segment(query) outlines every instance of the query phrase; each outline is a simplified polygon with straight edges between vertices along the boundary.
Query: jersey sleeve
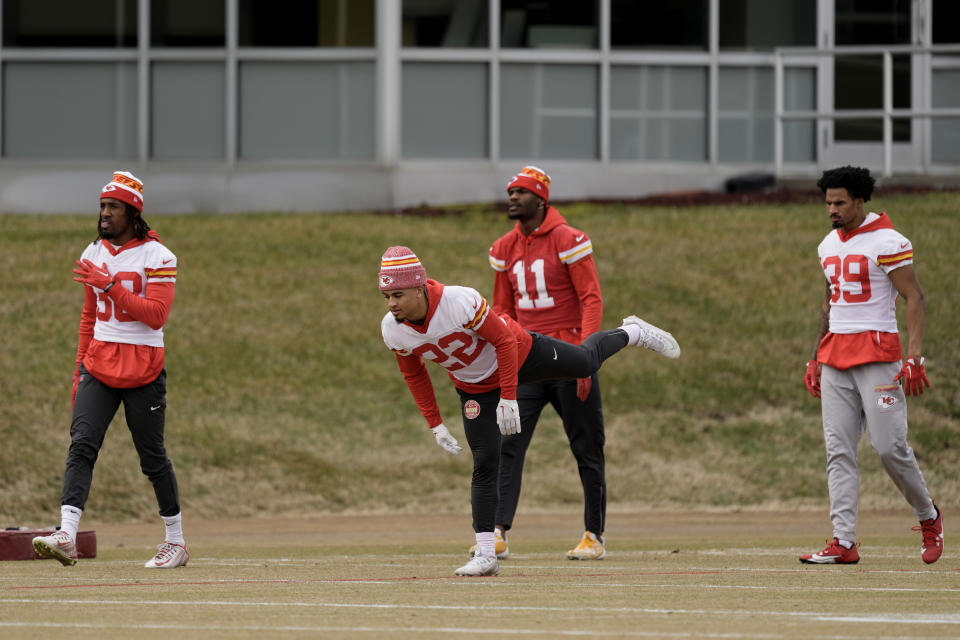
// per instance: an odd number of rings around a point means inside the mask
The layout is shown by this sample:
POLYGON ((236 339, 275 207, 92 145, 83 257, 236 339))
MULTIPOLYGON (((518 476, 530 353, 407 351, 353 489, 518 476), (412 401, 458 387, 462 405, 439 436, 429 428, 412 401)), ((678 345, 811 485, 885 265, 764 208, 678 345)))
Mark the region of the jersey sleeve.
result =
POLYGON ((517 340, 504 320, 496 313, 486 309, 486 301, 481 298, 483 313, 478 312, 476 317, 477 321, 466 327, 473 330, 485 340, 494 346, 496 352, 500 386, 500 394, 502 399, 516 399, 517 376, 519 369, 517 340))
POLYGON ((161 329, 166 322, 174 297, 174 289, 177 273, 177 260, 175 255, 157 242, 148 255, 144 267, 145 281, 144 298, 132 293, 122 286, 113 286, 107 294, 118 308, 124 311, 132 318, 145 324, 153 329, 161 329))
POLYGON ((896 269, 913 263, 913 251, 912 244, 907 238, 895 232, 890 234, 889 238, 885 239, 879 248, 877 258, 877 265, 887 274, 896 269))
POLYGON ((557 230, 560 234, 557 243, 559 260, 566 266, 571 281, 582 306, 581 327, 581 335, 583 339, 601 329, 603 307, 601 290, 595 262, 594 263, 592 242, 585 232, 566 225, 557 230))
POLYGON ((442 421, 431 379, 422 358, 415 355, 404 355, 394 351, 401 372, 419 410, 426 420, 430 429, 438 426, 442 421))

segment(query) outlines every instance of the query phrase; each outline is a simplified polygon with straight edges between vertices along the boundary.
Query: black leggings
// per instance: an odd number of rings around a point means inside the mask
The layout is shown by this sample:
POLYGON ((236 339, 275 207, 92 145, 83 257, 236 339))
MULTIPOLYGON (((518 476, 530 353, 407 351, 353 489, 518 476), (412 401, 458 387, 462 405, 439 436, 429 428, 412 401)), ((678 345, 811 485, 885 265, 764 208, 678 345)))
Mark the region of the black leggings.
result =
MULTIPOLYGON (((471 394, 458 389, 461 402, 464 431, 474 459, 471 493, 474 532, 493 531, 495 524, 495 518, 498 502, 498 477, 501 435, 496 420, 496 409, 500 399, 499 389, 481 394, 471 394)), ((597 371, 605 360, 625 347, 629 337, 621 328, 592 333, 581 345, 573 345, 551 337, 531 332, 533 343, 531 349, 518 374, 518 383, 546 380, 572 379, 590 377, 597 371)))
POLYGON ((125 389, 109 387, 95 378, 81 365, 79 371, 81 378, 75 399, 70 433, 71 439, 65 471, 61 503, 83 509, 90 491, 94 467, 108 428, 122 401, 127 423, 140 460, 140 468, 153 485, 161 516, 173 516, 180 512, 178 487, 172 464, 165 451, 164 436, 166 397, 165 370, 152 382, 141 387, 125 389))

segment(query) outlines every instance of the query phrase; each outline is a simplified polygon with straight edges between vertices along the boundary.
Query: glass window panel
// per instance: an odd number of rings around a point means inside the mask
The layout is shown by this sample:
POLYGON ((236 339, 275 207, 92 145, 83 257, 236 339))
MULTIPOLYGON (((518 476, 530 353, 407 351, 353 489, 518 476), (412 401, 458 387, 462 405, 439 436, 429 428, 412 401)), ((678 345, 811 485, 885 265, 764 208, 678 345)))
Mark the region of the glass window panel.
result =
POLYGON ((402 44, 406 47, 488 47, 489 6, 487 0, 403 0, 402 29, 402 44))
POLYGON ((299 0, 279 4, 273 0, 239 0, 239 46, 281 47, 373 47, 375 43, 375 0, 299 0))
POLYGON ((151 156, 158 158, 222 158, 224 154, 225 71, 223 63, 201 63, 157 62, 152 65, 151 116, 151 156))
POLYGON ((137 0, 43 0, 3 0, 3 46, 11 47, 137 47, 137 0))
POLYGON ((546 2, 542 0, 501 0, 501 46, 511 48, 529 47, 562 48, 597 48, 599 43, 598 33, 599 13, 598 0, 579 0, 575 2, 546 2))
POLYGON ((598 156, 597 113, 598 75, 596 67, 591 65, 505 64, 501 67, 500 125, 499 137, 501 156, 508 158, 524 158, 593 159, 598 156))
POLYGON ((719 46, 723 49, 769 50, 780 46, 814 46, 816 42, 816 0, 778 0, 774 2, 767 0, 719 0, 719 46))
MULTIPOLYGON (((960 118, 931 118, 932 140, 931 158, 935 162, 960 164, 960 118)), ((953 108, 960 107, 960 70, 937 69, 932 71, 932 107, 937 108, 953 108)))
POLYGON ((136 157, 137 129, 137 67, 131 63, 79 63, 9 62, 4 65, 3 86, 3 151, 5 156, 25 158, 104 158, 127 159, 136 157))
MULTIPOLYGON (((784 73, 784 108, 788 111, 811 111, 816 109, 816 70, 812 68, 785 68, 784 73)), ((783 126, 783 159, 787 162, 816 162, 815 120, 785 120, 783 126)))
MULTIPOLYGON (((883 61, 880 55, 850 55, 834 57, 834 102, 836 110, 851 109, 883 109, 883 61)), ((838 141, 881 141, 883 133, 882 119, 877 118, 861 119, 837 119, 834 125, 834 139, 838 141)), ((893 60, 893 108, 911 108, 911 65, 909 55, 894 55, 893 60)), ((897 142, 910 142, 911 130, 909 119, 894 119, 893 139, 897 142)))
POLYGON ((151 0, 151 46, 190 47, 225 47, 225 0, 151 0))
POLYGON ((773 160, 773 70, 769 68, 737 67, 726 67, 719 70, 718 157, 722 162, 767 162, 773 160))
POLYGON ((960 43, 960 4, 955 0, 932 0, 932 39, 934 44, 950 44, 960 43))
POLYGON ((611 48, 691 49, 704 50, 708 48, 708 0, 673 0, 666 2, 659 0, 611 0, 611 48))
POLYGON ((626 66, 618 65, 611 67, 611 158, 621 160, 660 160, 701 162, 706 160, 707 69, 700 67, 626 66))
POLYGON ((488 65, 481 63, 408 63, 403 65, 402 90, 402 156, 414 158, 479 158, 488 156, 487 134, 488 112, 488 65), (437 97, 437 87, 442 87, 442 100, 437 97))
POLYGON ((911 0, 835 0, 835 45, 898 44, 911 44, 911 0))
POLYGON ((373 63, 359 62, 245 62, 240 64, 240 156, 244 158, 339 158, 370 159, 375 153, 374 68, 373 63))

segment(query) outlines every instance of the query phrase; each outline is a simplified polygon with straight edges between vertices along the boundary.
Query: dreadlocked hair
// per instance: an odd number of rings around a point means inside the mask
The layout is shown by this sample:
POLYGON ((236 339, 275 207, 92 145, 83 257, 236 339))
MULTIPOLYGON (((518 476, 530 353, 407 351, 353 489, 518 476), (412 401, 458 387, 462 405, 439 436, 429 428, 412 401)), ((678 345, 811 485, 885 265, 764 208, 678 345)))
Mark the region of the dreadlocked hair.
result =
MULTIPOLYGON (((143 218, 139 211, 134 207, 128 203, 124 203, 126 215, 133 225, 135 235, 137 239, 142 240, 146 237, 151 228, 143 218)), ((98 221, 97 238, 100 239, 99 230, 99 219, 98 221)))
POLYGON ((864 202, 870 201, 875 184, 875 180, 870 174, 868 169, 860 167, 845 166, 825 171, 817 184, 818 188, 824 193, 830 188, 845 188, 853 199, 862 198, 864 202))
POLYGON ((128 217, 133 223, 135 236, 142 241, 151 229, 150 227, 137 209, 131 205, 125 203, 126 211, 128 217))

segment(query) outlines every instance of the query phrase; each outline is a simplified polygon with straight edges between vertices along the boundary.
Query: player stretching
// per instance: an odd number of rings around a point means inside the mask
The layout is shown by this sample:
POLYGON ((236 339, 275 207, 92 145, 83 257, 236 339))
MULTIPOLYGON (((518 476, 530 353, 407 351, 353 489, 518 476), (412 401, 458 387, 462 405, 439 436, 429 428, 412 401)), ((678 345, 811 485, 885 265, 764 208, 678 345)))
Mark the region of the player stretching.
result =
MULTIPOLYGON (((603 306, 598 275, 592 254, 592 243, 585 233, 570 226, 554 207, 548 205, 550 177, 538 167, 526 166, 507 183, 508 219, 517 221, 515 227, 494 242, 489 253, 490 264, 496 272, 492 300, 494 310, 517 320, 524 328, 575 344, 600 329, 603 306)), ((567 553, 567 558, 583 560, 605 558, 604 531, 606 508, 606 491, 604 461, 604 429, 599 382, 595 375, 577 380, 557 380, 526 383, 518 387, 517 396, 521 414, 522 433, 502 440, 499 478, 500 500, 496 516, 495 540, 498 558, 509 556, 507 533, 511 528, 520 495, 524 459, 539 417, 545 405, 549 402, 559 414, 578 468, 584 496, 584 534, 579 544, 567 553)))
POLYGON ((76 540, 79 523, 92 483, 93 469, 109 425, 122 401, 131 435, 140 460, 141 471, 151 480, 167 534, 156 555, 144 565, 148 568, 171 568, 187 564, 189 557, 183 537, 177 481, 164 447, 164 424, 166 401, 163 330, 172 303, 177 272, 177 259, 142 218, 143 183, 129 172, 118 171, 101 192, 98 225, 99 238, 88 246, 77 263, 74 280, 84 284, 85 300, 81 317, 76 369, 74 376, 71 439, 62 489, 60 530, 49 536, 33 538, 33 547, 38 554, 55 558, 65 565, 77 564, 76 540))
POLYGON ((827 281, 813 358, 808 362, 804 380, 809 393, 820 398, 827 457, 827 475, 834 537, 824 550, 798 558, 805 564, 854 564, 860 560, 855 540, 858 509, 858 476, 857 448, 864 423, 869 441, 891 479, 916 512, 922 537, 921 557, 927 564, 938 561, 943 549, 942 513, 933 503, 911 447, 906 443, 907 419, 905 395, 921 395, 927 382, 922 354, 925 307, 922 290, 913 266, 913 249, 909 240, 895 231, 887 214, 865 213, 862 205, 870 199, 875 182, 866 168, 846 167, 825 171, 817 184, 825 195, 827 210, 834 230, 818 245, 819 260, 827 281), (908 335, 907 360, 903 363, 895 310, 897 293, 905 299, 908 335), (904 390, 896 383, 903 380, 904 390))
POLYGON ((471 494, 473 522, 477 545, 474 557, 454 573, 465 576, 497 575, 500 567, 495 553, 494 528, 498 496, 497 480, 501 436, 511 436, 521 431, 516 384, 535 380, 587 378, 595 373, 605 360, 629 344, 644 346, 676 359, 681 351, 671 335, 631 315, 620 328, 593 333, 580 345, 573 345, 547 336, 525 331, 517 322, 490 309, 485 299, 473 288, 446 285, 428 278, 418 257, 407 247, 391 247, 383 254, 378 284, 389 309, 380 323, 385 345, 395 352, 397 362, 416 403, 441 447, 454 454, 462 449, 443 423, 424 359, 431 360, 446 369, 461 399, 464 431, 474 459, 471 494))

